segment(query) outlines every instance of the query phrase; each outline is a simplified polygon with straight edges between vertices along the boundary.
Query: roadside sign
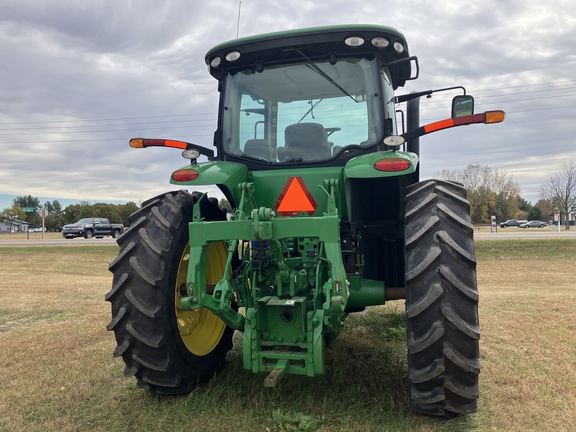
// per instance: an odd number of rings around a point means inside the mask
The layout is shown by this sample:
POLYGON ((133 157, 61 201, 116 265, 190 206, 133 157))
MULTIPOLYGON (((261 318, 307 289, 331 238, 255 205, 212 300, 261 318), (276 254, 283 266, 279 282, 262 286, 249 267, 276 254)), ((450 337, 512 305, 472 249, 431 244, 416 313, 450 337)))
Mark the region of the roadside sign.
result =
POLYGON ((31 207, 25 207, 21 209, 23 210, 23 211, 28 213, 29 212, 34 212, 35 210, 35 208, 31 207))

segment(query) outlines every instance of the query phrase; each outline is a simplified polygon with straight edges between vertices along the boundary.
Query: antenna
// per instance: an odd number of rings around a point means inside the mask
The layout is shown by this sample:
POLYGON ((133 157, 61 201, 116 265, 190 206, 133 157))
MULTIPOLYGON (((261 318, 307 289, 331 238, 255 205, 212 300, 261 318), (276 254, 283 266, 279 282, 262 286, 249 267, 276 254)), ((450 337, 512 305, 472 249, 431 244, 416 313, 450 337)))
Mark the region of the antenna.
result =
POLYGON ((240 37, 239 36, 239 29, 240 19, 241 5, 241 1, 239 1, 238 15, 237 24, 237 31, 236 38, 240 37))

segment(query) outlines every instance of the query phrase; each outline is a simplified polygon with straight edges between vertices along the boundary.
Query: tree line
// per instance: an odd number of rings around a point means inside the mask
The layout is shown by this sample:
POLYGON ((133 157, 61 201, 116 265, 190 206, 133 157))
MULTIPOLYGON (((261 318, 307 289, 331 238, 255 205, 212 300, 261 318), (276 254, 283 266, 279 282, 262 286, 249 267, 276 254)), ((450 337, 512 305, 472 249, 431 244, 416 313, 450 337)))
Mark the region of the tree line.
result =
POLYGON ((59 200, 47 201, 42 205, 39 198, 29 195, 25 196, 18 196, 12 200, 12 206, 4 209, 0 212, 0 221, 5 222, 10 222, 14 220, 26 221, 30 227, 42 227, 41 209, 44 208, 49 212, 45 219, 45 227, 47 231, 59 231, 63 225, 76 222, 82 218, 93 217, 99 217, 108 218, 111 223, 121 223, 125 226, 129 226, 129 215, 139 209, 137 204, 131 201, 123 204, 98 203, 94 204, 84 201, 63 207, 59 200), (24 209, 30 209, 34 211, 25 212, 24 209))
POLYGON ((489 223, 493 215, 499 222, 511 219, 542 220, 548 222, 552 215, 562 214, 566 229, 570 229, 570 216, 576 212, 576 165, 571 161, 562 165, 554 176, 550 177, 547 183, 541 186, 539 201, 534 205, 521 198, 521 188, 511 175, 502 170, 494 169, 488 166, 468 165, 463 171, 446 169, 436 173, 435 177, 458 182, 465 187, 470 202, 472 223, 476 224, 489 223))
MULTIPOLYGON (((471 208, 472 224, 485 224, 490 222, 492 216, 496 216, 497 220, 519 219, 548 221, 553 214, 562 214, 566 229, 570 229, 570 215, 576 214, 576 164, 571 161, 562 164, 557 173, 549 179, 547 183, 541 186, 539 201, 534 205, 521 198, 521 188, 511 175, 502 170, 494 169, 488 166, 468 165, 463 171, 446 169, 434 174, 434 177, 462 183, 466 190, 471 208)), ((47 201, 42 206, 38 198, 27 195, 14 198, 12 207, 3 209, 0 213, 0 221, 7 222, 14 220, 28 221, 30 227, 41 227, 40 209, 46 208, 49 213, 45 220, 45 228, 50 231, 56 231, 66 224, 75 222, 84 217, 106 217, 113 223, 121 223, 129 227, 129 216, 139 208, 137 204, 131 201, 121 205, 102 203, 91 204, 84 201, 63 208, 57 200, 47 201), (35 211, 25 213, 23 208, 29 208, 35 211)), ((225 200, 221 200, 219 205, 231 212, 230 204, 225 200)))

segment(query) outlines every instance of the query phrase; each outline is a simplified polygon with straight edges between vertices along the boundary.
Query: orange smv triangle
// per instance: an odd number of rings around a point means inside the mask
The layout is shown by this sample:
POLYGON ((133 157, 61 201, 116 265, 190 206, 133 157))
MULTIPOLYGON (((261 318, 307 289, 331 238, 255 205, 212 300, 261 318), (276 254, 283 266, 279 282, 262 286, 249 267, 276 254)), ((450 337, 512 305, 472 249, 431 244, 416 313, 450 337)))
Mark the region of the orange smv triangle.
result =
POLYGON ((313 214, 317 206, 316 202, 301 177, 290 177, 287 182, 278 199, 275 206, 278 213, 284 216, 296 216, 303 212, 307 212, 309 216, 313 214))

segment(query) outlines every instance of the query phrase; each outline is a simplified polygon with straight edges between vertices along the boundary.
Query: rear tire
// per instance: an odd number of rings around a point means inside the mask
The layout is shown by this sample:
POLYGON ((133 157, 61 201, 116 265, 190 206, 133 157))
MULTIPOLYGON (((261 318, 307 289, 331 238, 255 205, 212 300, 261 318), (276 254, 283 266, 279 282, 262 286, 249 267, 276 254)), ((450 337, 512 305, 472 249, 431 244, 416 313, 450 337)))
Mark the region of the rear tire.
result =
POLYGON ((460 185, 449 181, 429 180, 409 186, 406 201, 405 231, 406 275, 406 304, 409 383, 412 408, 421 413, 446 417, 475 412, 477 408, 479 364, 478 292, 476 282, 476 261, 474 252, 473 229, 470 218, 470 206, 466 198, 466 190, 460 185))
MULTIPOLYGON (((144 203, 141 209, 130 217, 130 229, 116 241, 120 246, 119 256, 109 265, 113 275, 113 286, 106 296, 106 300, 111 302, 112 319, 107 328, 115 333, 117 345, 113 355, 122 357, 126 366, 124 372, 126 376, 136 376, 138 386, 159 394, 184 394, 190 392, 196 385, 206 382, 224 365, 226 354, 232 347, 232 330, 219 318, 206 309, 194 312, 184 311, 179 307, 181 295, 185 292, 185 285, 189 254, 188 241, 188 222, 192 220, 193 205, 199 200, 201 194, 178 191, 159 196, 144 203)), ((226 247, 220 243, 209 247, 206 280, 207 284, 213 284, 221 278, 226 261, 226 247)), ((202 199, 201 209, 203 218, 208 221, 225 220, 225 214, 220 210, 216 199, 202 199)))

